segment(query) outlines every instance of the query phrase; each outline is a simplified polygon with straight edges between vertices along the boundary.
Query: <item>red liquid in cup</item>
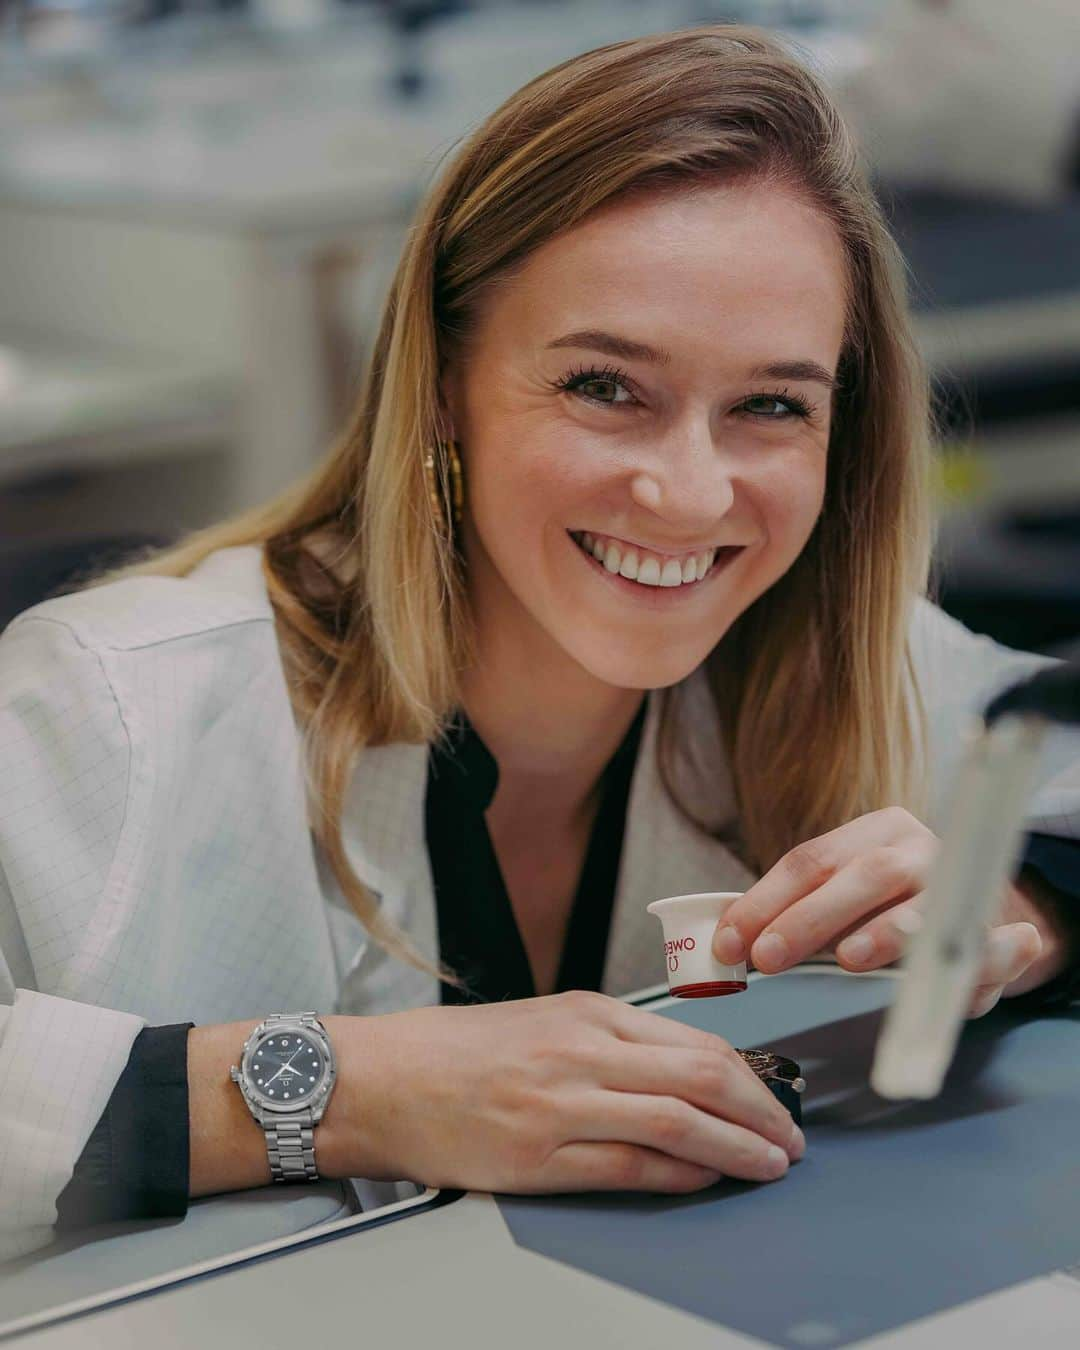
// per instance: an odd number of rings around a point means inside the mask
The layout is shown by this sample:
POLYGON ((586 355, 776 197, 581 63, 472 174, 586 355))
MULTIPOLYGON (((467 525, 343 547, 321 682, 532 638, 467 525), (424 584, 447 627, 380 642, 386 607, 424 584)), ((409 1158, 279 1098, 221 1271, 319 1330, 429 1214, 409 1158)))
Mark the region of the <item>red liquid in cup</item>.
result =
POLYGON ((671 988, 669 992, 673 997, 691 998, 716 997, 745 991, 748 983, 744 980, 732 980, 730 981, 710 981, 687 984, 671 988))

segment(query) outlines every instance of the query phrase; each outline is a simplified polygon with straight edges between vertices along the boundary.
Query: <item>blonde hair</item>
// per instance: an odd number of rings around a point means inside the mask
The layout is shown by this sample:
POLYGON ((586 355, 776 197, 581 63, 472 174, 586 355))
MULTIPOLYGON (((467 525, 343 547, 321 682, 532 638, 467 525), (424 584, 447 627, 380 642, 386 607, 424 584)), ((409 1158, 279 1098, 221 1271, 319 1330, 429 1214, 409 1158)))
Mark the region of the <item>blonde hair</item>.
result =
MULTIPOLYGON (((311 828, 348 900, 375 940, 401 959, 458 984, 386 920, 347 862, 341 835, 342 802, 358 755, 366 745, 437 740, 458 700, 458 673, 469 658, 471 643, 461 558, 428 494, 423 460, 432 448, 445 500, 448 467, 439 445, 439 374, 448 352, 468 337, 482 293, 545 241, 630 191, 689 190, 697 183, 764 180, 795 190, 833 224, 844 247, 849 287, 822 511, 807 545, 790 570, 741 615, 704 663, 734 783, 737 814, 727 836, 749 865, 763 871, 794 845, 879 805, 918 804, 923 714, 908 697, 907 627, 913 600, 926 587, 929 547, 927 460, 932 431, 927 376, 909 331, 902 260, 865 178, 852 137, 819 80, 774 36, 753 27, 720 24, 620 41, 564 62, 519 89, 465 141, 417 210, 384 309, 359 402, 338 444, 310 477, 265 506, 206 530, 126 572, 184 575, 217 548, 259 544, 292 701, 305 738, 311 828)), ((677 800, 671 769, 679 749, 679 685, 664 693, 659 744, 665 783, 677 800)))

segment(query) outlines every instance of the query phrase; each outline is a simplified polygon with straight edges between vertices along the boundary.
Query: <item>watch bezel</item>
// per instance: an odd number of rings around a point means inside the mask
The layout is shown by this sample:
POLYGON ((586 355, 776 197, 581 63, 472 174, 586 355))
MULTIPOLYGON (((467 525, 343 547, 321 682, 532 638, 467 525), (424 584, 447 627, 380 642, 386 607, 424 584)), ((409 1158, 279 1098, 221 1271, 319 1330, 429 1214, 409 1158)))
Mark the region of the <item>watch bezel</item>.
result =
POLYGON ((321 1118, 336 1078, 336 1066, 332 1048, 328 1036, 318 1027, 303 1023, 269 1026, 261 1024, 252 1031, 243 1046, 239 1068, 239 1081, 253 1110, 264 1114, 287 1117, 310 1111, 314 1122, 321 1118), (311 1042, 322 1056, 323 1068, 320 1078, 310 1095, 294 1102, 277 1102, 267 1097, 255 1082, 252 1067, 254 1054, 262 1044, 279 1034, 296 1035, 311 1042))

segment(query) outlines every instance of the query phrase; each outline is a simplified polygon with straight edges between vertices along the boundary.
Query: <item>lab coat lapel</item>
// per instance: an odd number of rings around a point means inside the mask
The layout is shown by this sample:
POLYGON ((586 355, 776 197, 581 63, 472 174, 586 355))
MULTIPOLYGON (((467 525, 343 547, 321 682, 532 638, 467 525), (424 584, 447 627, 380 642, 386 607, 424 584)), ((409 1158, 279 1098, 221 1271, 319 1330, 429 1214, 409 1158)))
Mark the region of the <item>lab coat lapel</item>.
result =
MULTIPOLYGON (((438 959, 437 912, 425 837, 424 815, 429 747, 421 744, 394 743, 361 751, 343 809, 343 834, 346 854, 358 877, 378 899, 381 912, 409 936, 418 949, 433 962, 438 959)), ((372 940, 343 900, 345 911, 335 914, 335 927, 345 954, 339 1010, 356 1015, 438 1004, 441 996, 437 979, 386 953, 372 940)))

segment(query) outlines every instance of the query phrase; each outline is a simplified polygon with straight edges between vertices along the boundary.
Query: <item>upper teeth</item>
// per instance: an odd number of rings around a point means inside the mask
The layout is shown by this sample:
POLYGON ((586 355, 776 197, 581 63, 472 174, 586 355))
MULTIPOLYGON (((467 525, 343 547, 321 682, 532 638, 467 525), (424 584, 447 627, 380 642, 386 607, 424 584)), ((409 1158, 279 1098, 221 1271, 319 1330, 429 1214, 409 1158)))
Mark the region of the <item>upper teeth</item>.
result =
POLYGON ((621 544, 609 538, 585 532, 574 536, 578 543, 600 561, 608 571, 650 586, 673 587, 699 580, 706 574, 716 555, 716 548, 688 556, 683 560, 663 558, 645 551, 621 544))

